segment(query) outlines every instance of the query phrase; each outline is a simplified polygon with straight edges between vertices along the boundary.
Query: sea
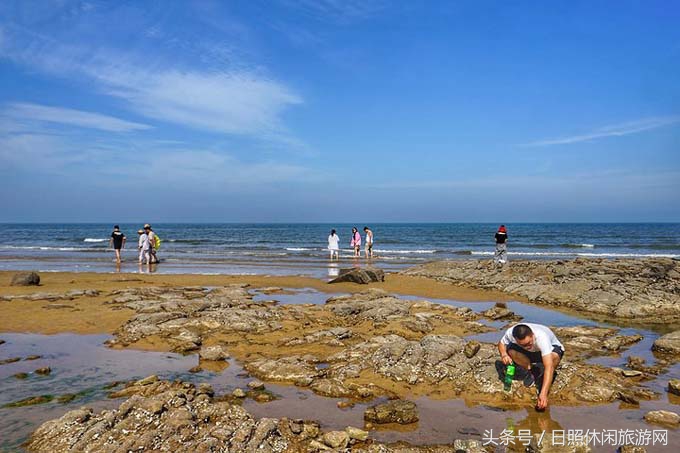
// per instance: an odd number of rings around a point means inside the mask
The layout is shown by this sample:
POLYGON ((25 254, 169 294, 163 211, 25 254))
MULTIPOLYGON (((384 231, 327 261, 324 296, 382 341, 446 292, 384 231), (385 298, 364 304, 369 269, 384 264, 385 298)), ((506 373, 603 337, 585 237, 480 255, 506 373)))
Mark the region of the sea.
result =
MULTIPOLYGON (((447 259, 491 259, 494 252, 494 236, 499 224, 477 223, 396 223, 368 225, 375 234, 374 258, 370 261, 363 257, 355 259, 349 245, 352 227, 356 226, 362 234, 364 225, 313 223, 283 224, 208 223, 204 224, 178 223, 153 224, 154 231, 163 239, 158 255, 162 262, 151 268, 137 264, 137 231, 142 224, 119 224, 128 239, 120 267, 115 263, 113 251, 108 248, 113 225, 97 223, 63 224, 32 224, 0 223, 0 270, 74 271, 79 272, 146 272, 169 273, 295 275, 334 277, 342 267, 373 265, 392 271, 431 261, 447 259), (336 229, 342 245, 339 262, 328 260, 327 239, 331 229, 336 229)), ((515 259, 631 258, 662 257, 680 259, 680 223, 588 223, 508 223, 508 258, 515 259)))

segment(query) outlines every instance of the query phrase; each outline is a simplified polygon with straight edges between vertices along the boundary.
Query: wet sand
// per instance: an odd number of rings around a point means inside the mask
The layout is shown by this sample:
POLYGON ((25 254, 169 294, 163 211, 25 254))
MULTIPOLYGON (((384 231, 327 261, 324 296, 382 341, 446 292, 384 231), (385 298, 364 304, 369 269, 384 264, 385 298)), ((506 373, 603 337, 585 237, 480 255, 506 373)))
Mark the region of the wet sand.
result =
POLYGON ((390 293, 416 296, 425 298, 452 299, 469 302, 482 301, 522 301, 521 298, 497 292, 457 287, 425 278, 393 274, 387 274, 385 282, 362 285, 349 283, 329 284, 324 280, 306 277, 203 275, 184 274, 180 275, 78 273, 41 273, 41 286, 18 287, 9 285, 15 271, 0 272, 0 296, 12 296, 42 293, 61 295, 74 290, 99 290, 100 296, 83 296, 68 300, 36 300, 16 299, 2 302, 3 315, 0 319, 0 332, 25 332, 51 334, 68 332, 83 334, 112 333, 133 315, 133 311, 104 304, 109 298, 108 293, 115 290, 148 286, 172 287, 185 286, 219 286, 231 284, 248 284, 254 288, 271 287, 296 288, 309 288, 328 293, 357 293, 369 287, 382 289, 390 293))

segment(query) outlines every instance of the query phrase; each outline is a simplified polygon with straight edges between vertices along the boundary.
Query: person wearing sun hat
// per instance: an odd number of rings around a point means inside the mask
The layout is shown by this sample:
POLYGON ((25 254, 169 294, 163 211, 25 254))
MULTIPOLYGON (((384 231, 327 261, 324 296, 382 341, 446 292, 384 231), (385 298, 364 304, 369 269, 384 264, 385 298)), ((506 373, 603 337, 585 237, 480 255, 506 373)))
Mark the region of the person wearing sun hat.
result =
POLYGON ((496 249, 495 247, 494 261, 496 264, 503 265, 507 262, 507 245, 506 243, 508 238, 507 231, 505 225, 501 225, 495 235, 496 249))
POLYGON ((150 263, 157 263, 158 260, 155 249, 156 239, 155 234, 152 229, 150 224, 144 224, 144 231, 148 237, 149 247, 150 263))

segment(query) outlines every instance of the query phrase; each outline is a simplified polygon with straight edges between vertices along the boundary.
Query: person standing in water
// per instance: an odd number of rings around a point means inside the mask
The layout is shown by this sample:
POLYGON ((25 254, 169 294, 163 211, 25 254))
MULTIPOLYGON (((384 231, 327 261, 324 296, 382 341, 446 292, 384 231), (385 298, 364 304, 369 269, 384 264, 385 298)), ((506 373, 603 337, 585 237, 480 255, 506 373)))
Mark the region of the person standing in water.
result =
POLYGON ((330 234, 328 237, 328 249, 330 252, 330 258, 332 261, 335 256, 335 259, 339 259, 339 242, 340 240, 337 234, 335 229, 332 229, 330 234))
POLYGON ((372 258, 373 256, 373 240, 374 238, 372 230, 370 230, 366 225, 363 229, 366 235, 365 240, 365 250, 366 258, 372 258))
POLYGON ((150 262, 150 246, 148 234, 143 229, 138 230, 139 239, 138 243, 139 255, 139 263, 142 264, 145 260, 148 265, 150 262))
POLYGON ((496 245, 495 251, 494 260, 496 264, 504 265, 507 261, 507 245, 506 243, 508 238, 507 231, 505 225, 501 225, 495 235, 495 239, 496 245))
POLYGON ((109 246, 114 249, 116 257, 116 262, 119 263, 121 262, 121 250, 124 246, 126 241, 126 237, 120 230, 119 226, 115 225, 112 232, 109 246))
POLYGON ((359 257, 360 255, 361 241, 361 236, 358 231, 356 227, 352 227, 352 237, 350 242, 350 246, 354 249, 354 257, 359 257))
POLYGON ((159 262, 156 252, 156 236, 152 229, 150 224, 145 224, 144 227, 145 232, 148 236, 149 246, 149 252, 152 265, 159 262))

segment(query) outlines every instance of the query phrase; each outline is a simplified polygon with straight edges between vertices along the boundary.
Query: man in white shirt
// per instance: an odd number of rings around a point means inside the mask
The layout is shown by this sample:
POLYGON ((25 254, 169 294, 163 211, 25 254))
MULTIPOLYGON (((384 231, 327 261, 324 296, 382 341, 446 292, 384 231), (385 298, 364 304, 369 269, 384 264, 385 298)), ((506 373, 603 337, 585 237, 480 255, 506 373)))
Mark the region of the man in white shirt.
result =
POLYGON ((539 391, 537 409, 542 410, 548 406, 548 393, 553 382, 555 370, 564 354, 564 347, 551 330, 547 327, 539 324, 523 323, 514 326, 508 329, 498 344, 502 362, 506 365, 513 363, 527 371, 524 384, 529 387, 536 383, 539 391))

